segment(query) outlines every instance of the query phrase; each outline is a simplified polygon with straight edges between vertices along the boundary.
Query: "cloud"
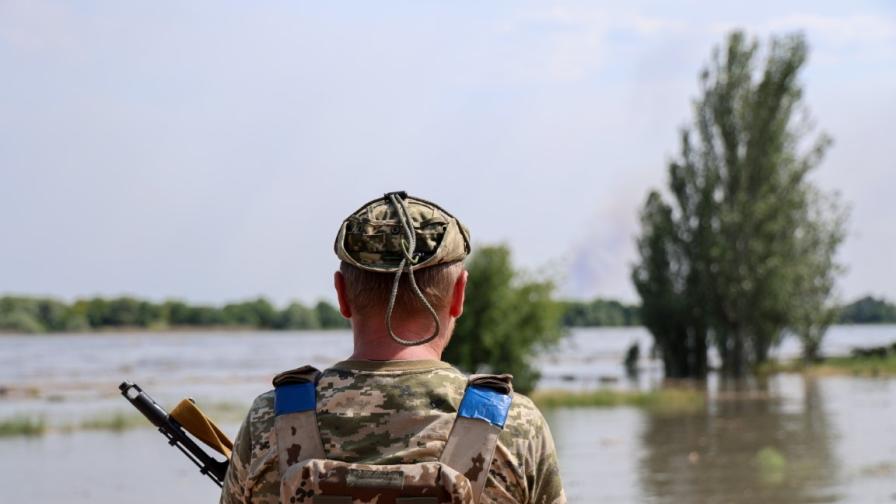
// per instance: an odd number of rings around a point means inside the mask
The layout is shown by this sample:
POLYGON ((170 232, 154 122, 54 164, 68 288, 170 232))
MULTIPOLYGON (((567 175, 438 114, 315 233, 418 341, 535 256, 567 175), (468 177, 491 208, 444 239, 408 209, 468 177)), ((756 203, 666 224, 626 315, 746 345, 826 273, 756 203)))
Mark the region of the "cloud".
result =
POLYGON ((797 32, 805 33, 812 49, 812 61, 814 66, 840 71, 838 67, 844 64, 878 64, 891 62, 896 52, 896 17, 864 14, 832 15, 823 15, 812 13, 795 13, 782 16, 770 16, 764 19, 746 23, 741 23, 730 21, 718 21, 710 24, 710 30, 717 38, 734 29, 743 29, 752 35, 764 38, 771 36, 797 32))
POLYGON ((814 14, 800 13, 773 19, 763 24, 762 30, 775 32, 791 30, 804 30, 821 39, 827 44, 843 46, 858 44, 869 45, 888 44, 891 51, 896 50, 896 20, 887 17, 858 14, 843 16, 826 16, 814 14))
MULTIPOLYGON (((525 8, 498 24, 498 33, 526 45, 538 42, 530 47, 531 53, 526 56, 529 64, 524 68, 514 64, 510 73, 518 81, 530 84, 540 82, 567 83, 581 82, 605 70, 606 63, 617 56, 613 51, 618 49, 618 38, 641 39, 657 39, 670 34, 679 33, 686 29, 686 22, 669 17, 649 16, 634 10, 591 4, 556 4, 548 7, 525 8)), ((512 52, 516 54, 519 48, 515 43, 512 52)))

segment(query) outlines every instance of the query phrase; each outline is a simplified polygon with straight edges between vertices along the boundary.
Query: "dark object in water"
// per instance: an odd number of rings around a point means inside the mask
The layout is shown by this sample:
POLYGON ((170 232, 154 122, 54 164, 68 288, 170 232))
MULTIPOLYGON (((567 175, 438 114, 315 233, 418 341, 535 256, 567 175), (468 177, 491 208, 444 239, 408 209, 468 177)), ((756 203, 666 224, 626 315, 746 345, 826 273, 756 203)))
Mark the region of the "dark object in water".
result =
POLYGON ((896 344, 891 346, 863 347, 852 348, 851 352, 851 356, 857 358, 885 358, 892 352, 896 353, 896 344))
POLYGON ((626 374, 631 377, 637 375, 638 371, 637 365, 640 358, 640 344, 636 341, 627 350, 624 360, 624 365, 626 370, 626 374))

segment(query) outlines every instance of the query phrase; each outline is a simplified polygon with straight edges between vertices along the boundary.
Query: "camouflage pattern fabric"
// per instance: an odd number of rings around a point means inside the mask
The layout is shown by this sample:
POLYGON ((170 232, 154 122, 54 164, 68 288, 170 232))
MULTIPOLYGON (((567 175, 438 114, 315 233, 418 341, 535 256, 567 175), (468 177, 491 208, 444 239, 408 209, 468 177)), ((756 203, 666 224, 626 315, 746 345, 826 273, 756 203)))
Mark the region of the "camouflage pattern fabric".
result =
POLYGON ((340 461, 311 459, 290 468, 281 485, 281 501, 293 504, 317 504, 322 500, 335 503, 350 503, 403 504, 409 501, 419 504, 468 504, 474 502, 473 490, 468 479, 451 468, 436 462, 400 465, 379 465, 349 464, 340 461))
MULTIPOLYGON (((438 361, 345 361, 324 372, 318 384, 317 412, 322 441, 328 459, 354 463, 377 465, 437 462, 446 443, 467 383, 467 377, 449 365, 438 361)), ((499 440, 481 501, 487 503, 565 504, 553 441, 544 418, 528 398, 515 393, 508 418, 499 440)), ((246 503, 275 504, 279 502, 281 474, 278 467, 276 434, 274 427, 274 395, 272 391, 260 396, 255 400, 237 436, 221 499, 224 504, 246 503)))
MULTIPOLYGON (((402 242, 406 240, 398 210, 384 197, 370 201, 343 221, 333 246, 339 259, 360 268, 376 272, 397 272, 404 257, 402 242)), ((416 247, 411 252, 416 260, 410 269, 415 270, 431 266, 463 260, 471 251, 469 231, 458 219, 434 203, 400 192, 407 207, 410 226, 416 238, 416 247)))

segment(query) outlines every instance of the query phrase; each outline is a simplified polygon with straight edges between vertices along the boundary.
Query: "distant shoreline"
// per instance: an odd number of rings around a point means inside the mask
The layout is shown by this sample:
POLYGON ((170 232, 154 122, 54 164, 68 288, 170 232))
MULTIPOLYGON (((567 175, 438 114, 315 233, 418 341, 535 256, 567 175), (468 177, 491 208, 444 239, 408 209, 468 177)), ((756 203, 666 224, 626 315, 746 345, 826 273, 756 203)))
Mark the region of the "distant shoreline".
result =
MULTIPOLYGON (((38 333, 27 333, 0 329, 0 337, 15 336, 26 336, 30 337, 41 336, 88 335, 107 335, 111 336, 133 334, 179 334, 246 333, 327 332, 350 332, 350 327, 276 329, 272 328, 247 326, 195 326, 184 325, 161 328, 149 328, 138 326, 110 326, 93 329, 73 331, 50 331, 38 333)), ((595 325, 593 326, 567 326, 566 329, 641 329, 648 330, 644 325, 595 325)), ((883 327, 896 326, 896 322, 882 322, 844 323, 830 325, 833 327, 883 327)))
MULTIPOLYGON (((29 334, 129 332, 180 332, 189 331, 216 332, 270 330, 315 330, 348 329, 350 324, 341 314, 339 308, 324 300, 308 306, 296 301, 279 308, 263 297, 216 306, 193 304, 174 299, 156 302, 130 297, 78 299, 70 303, 46 297, 12 296, 0 296, 0 333, 29 334)), ((577 300, 553 300, 561 311, 561 322, 566 327, 642 327, 641 306, 607 299, 597 298, 589 301, 577 300)), ((896 305, 885 300, 867 296, 840 308, 837 323, 855 325, 896 323, 896 305)))
POLYGON ((31 333, 12 331, 0 329, 0 337, 9 336, 26 336, 30 337, 43 336, 88 335, 92 334, 113 335, 136 334, 195 333, 199 334, 216 333, 253 333, 257 332, 274 333, 301 332, 341 332, 350 331, 350 327, 326 328, 303 328, 281 329, 247 326, 177 326, 161 328, 149 328, 138 326, 108 326, 91 329, 72 331, 49 331, 37 333, 31 333))

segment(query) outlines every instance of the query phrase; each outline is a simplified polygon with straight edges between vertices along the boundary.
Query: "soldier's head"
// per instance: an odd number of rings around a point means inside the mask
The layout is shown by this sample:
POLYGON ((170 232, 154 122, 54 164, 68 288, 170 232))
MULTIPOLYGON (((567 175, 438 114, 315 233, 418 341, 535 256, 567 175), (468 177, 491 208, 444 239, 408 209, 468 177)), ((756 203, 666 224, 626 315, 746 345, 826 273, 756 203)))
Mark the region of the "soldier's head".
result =
POLYGON ((380 328, 396 342, 408 346, 426 343, 441 336, 445 339, 449 336, 455 319, 462 313, 466 273, 463 268, 463 260, 470 251, 469 231, 456 218, 436 204, 400 193, 391 193, 367 203, 344 220, 339 230, 334 247, 342 265, 334 278, 342 314, 353 320, 353 326, 363 325, 367 330, 380 328))

